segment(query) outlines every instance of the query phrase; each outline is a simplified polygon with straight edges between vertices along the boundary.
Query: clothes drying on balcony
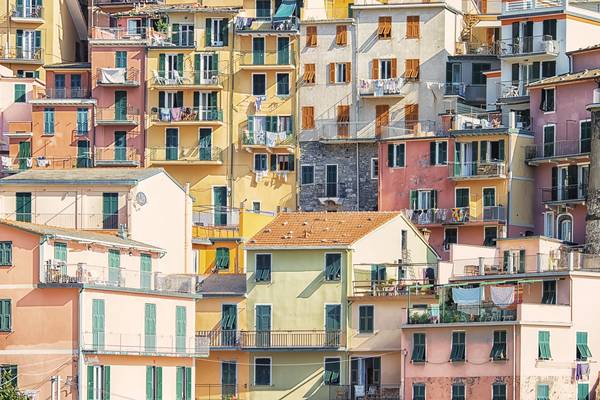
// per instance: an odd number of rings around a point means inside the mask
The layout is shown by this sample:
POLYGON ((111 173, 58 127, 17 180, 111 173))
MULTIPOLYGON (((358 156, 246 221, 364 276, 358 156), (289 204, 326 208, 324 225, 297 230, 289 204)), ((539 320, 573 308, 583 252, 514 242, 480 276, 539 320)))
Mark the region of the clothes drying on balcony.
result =
POLYGON ((38 167, 47 167, 49 164, 50 166, 50 161, 44 157, 37 157, 36 162, 38 167))
POLYGON ((490 296, 493 303, 497 306, 501 307, 508 306, 513 304, 515 299, 515 293, 514 286, 490 286, 490 296))
POLYGON ((249 29, 252 25, 255 19, 256 18, 248 17, 237 17, 235 21, 235 26, 236 30, 240 30, 249 29))
POLYGON ((578 380, 588 380, 589 378, 589 363, 578 363, 576 364, 575 373, 575 379, 578 380))
POLYGON ((452 297, 454 302, 459 306, 464 305, 477 305, 481 303, 482 297, 482 288, 457 288, 452 288, 452 297))
POLYGON ((100 82, 109 84, 112 83, 124 83, 125 81, 126 72, 125 68, 101 68, 100 71, 101 76, 100 77, 100 82))

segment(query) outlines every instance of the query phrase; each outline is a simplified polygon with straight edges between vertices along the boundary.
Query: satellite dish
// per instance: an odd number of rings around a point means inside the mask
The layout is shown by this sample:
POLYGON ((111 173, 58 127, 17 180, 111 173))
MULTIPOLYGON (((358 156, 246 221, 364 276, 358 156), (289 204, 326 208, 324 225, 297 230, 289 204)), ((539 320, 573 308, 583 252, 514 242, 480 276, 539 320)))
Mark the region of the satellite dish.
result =
POLYGON ((144 206, 147 202, 147 198, 144 192, 138 192, 136 195, 136 203, 140 206, 144 206))

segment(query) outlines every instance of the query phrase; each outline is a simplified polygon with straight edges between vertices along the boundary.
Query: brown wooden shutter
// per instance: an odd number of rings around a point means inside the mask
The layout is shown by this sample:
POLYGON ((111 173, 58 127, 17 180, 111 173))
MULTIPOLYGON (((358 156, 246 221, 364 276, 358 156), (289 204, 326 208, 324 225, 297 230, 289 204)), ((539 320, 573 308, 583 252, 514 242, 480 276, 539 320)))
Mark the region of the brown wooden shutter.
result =
POLYGON ((315 26, 307 26, 306 31, 307 37, 306 42, 306 46, 309 47, 315 47, 317 44, 317 27, 315 26))
POLYGON ((351 71, 352 73, 351 66, 351 62, 347 62, 345 63, 346 67, 346 71, 345 82, 347 83, 351 81, 351 71))
POLYGON ((329 66, 329 79, 330 83, 335 83, 335 63, 330 63, 329 66))
POLYGON ((349 132, 349 124, 348 124, 350 117, 349 118, 350 110, 350 105, 337 105, 337 115, 338 127, 337 132, 339 136, 347 136, 349 132))
POLYGON ((397 60, 396 58, 392 58, 391 61, 391 78, 396 78, 397 76, 397 60))
POLYGON ((406 37, 410 39, 419 38, 420 36, 420 20, 419 16, 407 16, 407 30, 406 37))
POLYGON ((345 25, 337 25, 336 28, 336 45, 341 46, 346 46, 347 44, 347 26, 345 25))
POLYGON ((379 79, 379 59, 374 59, 372 60, 371 73, 371 78, 374 79, 379 79))
POLYGON ((418 126, 418 121, 419 115, 418 108, 418 104, 406 104, 404 107, 404 111, 405 127, 408 129, 415 130, 418 126))
POLYGON ((389 125, 389 105, 376 105, 376 109, 375 132, 377 137, 380 137, 384 130, 382 127, 385 127, 389 125))
POLYGON ((410 79, 418 79, 419 73, 419 59, 406 59, 405 62, 405 78, 410 79))
POLYGON ((304 75, 303 79, 305 84, 314 84, 315 82, 315 64, 305 64, 304 69, 304 75))
POLYGON ((381 16, 378 20, 378 37, 386 39, 391 37, 391 17, 389 16, 381 16))
POLYGON ((314 129, 314 107, 310 106, 305 106, 303 107, 302 108, 302 128, 305 129, 314 129))

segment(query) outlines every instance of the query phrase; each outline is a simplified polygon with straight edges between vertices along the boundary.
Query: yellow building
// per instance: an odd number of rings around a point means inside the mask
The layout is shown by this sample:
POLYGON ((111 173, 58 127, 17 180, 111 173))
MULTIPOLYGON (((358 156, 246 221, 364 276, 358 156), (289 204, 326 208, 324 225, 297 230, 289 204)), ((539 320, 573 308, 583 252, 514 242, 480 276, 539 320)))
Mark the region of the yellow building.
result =
POLYGON ((85 58, 86 49, 81 42, 87 39, 87 26, 78 1, 74 0, 63 1, 53 0, 6 0, 2 8, 5 13, 0 20, 0 64, 12 70, 16 76, 27 77, 43 77, 42 65, 79 61, 85 58))

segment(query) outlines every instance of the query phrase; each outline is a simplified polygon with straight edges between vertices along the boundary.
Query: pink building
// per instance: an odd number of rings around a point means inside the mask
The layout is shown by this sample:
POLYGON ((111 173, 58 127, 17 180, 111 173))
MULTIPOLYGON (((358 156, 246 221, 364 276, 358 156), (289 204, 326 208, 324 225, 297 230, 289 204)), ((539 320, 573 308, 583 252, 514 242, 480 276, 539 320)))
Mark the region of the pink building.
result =
POLYGON ((596 46, 568 53, 572 60, 572 72, 555 77, 544 79, 529 86, 533 124, 535 135, 535 145, 528 148, 528 164, 536 167, 535 178, 536 182, 535 207, 534 213, 536 233, 580 244, 585 243, 585 227, 587 184, 589 173, 589 158, 591 147, 591 132, 592 128, 590 112, 585 107, 591 103, 594 89, 598 87, 596 80, 600 77, 600 47, 596 46), (551 111, 543 112, 542 103, 549 104, 551 111))

